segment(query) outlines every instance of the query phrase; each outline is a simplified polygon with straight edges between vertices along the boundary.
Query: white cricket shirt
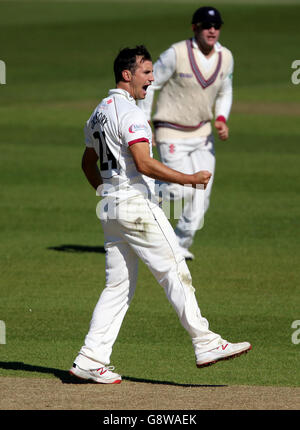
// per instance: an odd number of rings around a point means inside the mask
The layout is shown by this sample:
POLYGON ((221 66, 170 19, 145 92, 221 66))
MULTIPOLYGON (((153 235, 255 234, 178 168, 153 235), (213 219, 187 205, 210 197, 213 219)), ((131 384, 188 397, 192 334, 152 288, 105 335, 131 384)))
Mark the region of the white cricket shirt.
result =
POLYGON ((116 198, 119 200, 124 200, 142 194, 148 198, 154 199, 155 182, 153 179, 139 173, 135 165, 134 160, 130 151, 130 146, 139 142, 144 141, 148 142, 151 157, 153 156, 152 151, 152 132, 144 113, 136 104, 135 100, 127 91, 120 89, 111 89, 108 94, 95 109, 85 126, 85 145, 94 149, 99 157, 100 165, 100 170, 103 181, 103 185, 101 195, 116 198))

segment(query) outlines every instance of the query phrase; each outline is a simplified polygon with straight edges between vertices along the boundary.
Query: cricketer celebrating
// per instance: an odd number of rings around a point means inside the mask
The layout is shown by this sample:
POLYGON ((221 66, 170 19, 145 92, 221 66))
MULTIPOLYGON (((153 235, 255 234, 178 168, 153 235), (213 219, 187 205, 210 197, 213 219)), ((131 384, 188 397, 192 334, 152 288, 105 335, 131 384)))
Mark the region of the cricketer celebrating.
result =
POLYGON ((176 184, 169 184, 165 198, 180 199, 184 196, 184 207, 175 229, 179 244, 186 259, 193 259, 194 255, 188 249, 192 244, 197 230, 203 226, 203 217, 209 206, 215 168, 214 136, 212 130, 212 120, 215 114, 214 126, 221 140, 227 140, 229 131, 226 123, 230 113, 232 102, 232 88, 233 58, 231 52, 218 42, 221 26, 223 22, 219 11, 212 7, 201 7, 195 11, 192 20, 193 38, 176 43, 160 55, 159 59, 154 65, 154 72, 155 84, 149 89, 146 99, 138 102, 138 106, 144 111, 150 122, 154 95, 154 90, 160 90, 156 105, 156 111, 153 117, 153 124, 155 128, 155 139, 161 161, 171 168, 187 173, 192 173, 199 170, 207 170, 213 173, 204 193, 204 204, 202 192, 191 188, 189 195, 176 184))
POLYGON ((126 47, 117 56, 114 63, 116 85, 95 109, 85 127, 85 149, 82 160, 82 167, 87 179, 96 190, 101 189, 104 203, 100 215, 105 238, 106 262, 106 284, 95 307, 87 335, 70 371, 73 376, 101 383, 120 383, 122 379, 109 364, 113 346, 135 291, 137 279, 138 257, 146 264, 160 285, 164 288, 166 295, 176 312, 182 325, 190 335, 195 352, 197 366, 202 367, 224 359, 240 355, 251 349, 251 345, 247 342, 232 344, 222 339, 220 335, 211 331, 207 320, 202 316, 196 300, 190 273, 185 260, 180 250, 174 231, 162 210, 153 198, 155 179, 184 185, 188 184, 194 187, 198 184, 208 185, 211 174, 207 171, 201 171, 191 174, 186 174, 173 170, 152 157, 152 131, 142 110, 136 104, 136 100, 145 98, 147 89, 153 81, 153 72, 151 56, 143 45, 132 49, 126 47), (100 162, 100 173, 97 165, 98 158, 100 162))

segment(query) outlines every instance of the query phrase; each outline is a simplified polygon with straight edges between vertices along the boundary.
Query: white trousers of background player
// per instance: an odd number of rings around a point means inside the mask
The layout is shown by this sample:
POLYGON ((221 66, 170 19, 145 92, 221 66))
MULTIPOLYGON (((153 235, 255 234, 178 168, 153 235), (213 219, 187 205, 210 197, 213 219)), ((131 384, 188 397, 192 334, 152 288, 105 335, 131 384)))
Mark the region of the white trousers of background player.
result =
POLYGON ((173 169, 187 174, 191 174, 201 170, 207 170, 212 173, 209 183, 204 191, 182 186, 177 184, 168 184, 165 193, 171 195, 174 200, 184 198, 184 204, 182 212, 175 229, 175 233, 181 246, 188 249, 192 244, 196 231, 203 227, 204 220, 204 216, 209 206, 212 187, 214 178, 215 166, 215 159, 213 141, 213 136, 202 138, 202 142, 196 141, 181 140, 175 141, 157 142, 157 146, 161 161, 169 167, 173 169))
POLYGON ((110 219, 107 212, 102 212, 101 221, 105 237, 106 261, 106 285, 93 312, 89 330, 84 344, 75 360, 78 366, 85 369, 97 368, 99 363, 106 365, 110 363, 112 348, 118 335, 123 319, 128 309, 136 288, 139 258, 146 264, 160 285, 164 288, 167 298, 175 310, 182 325, 190 335, 196 354, 207 351, 218 346, 219 335, 209 330, 208 321, 202 316, 197 303, 190 273, 185 261, 180 252, 174 231, 161 208, 141 196, 124 201, 118 205, 118 219, 110 219))

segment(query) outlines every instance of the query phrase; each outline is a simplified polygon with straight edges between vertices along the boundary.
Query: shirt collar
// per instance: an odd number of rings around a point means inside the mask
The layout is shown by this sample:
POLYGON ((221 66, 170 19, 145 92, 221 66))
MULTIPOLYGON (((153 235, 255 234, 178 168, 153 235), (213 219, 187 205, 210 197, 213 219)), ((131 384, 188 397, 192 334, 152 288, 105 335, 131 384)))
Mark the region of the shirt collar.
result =
MULTIPOLYGON (((221 51, 222 47, 222 45, 218 42, 216 42, 214 46, 215 51, 217 52, 221 51)), ((199 50, 199 47, 196 41, 195 37, 193 37, 192 40, 193 48, 195 48, 199 50)))
POLYGON ((115 95, 120 95, 125 97, 129 102, 136 103, 135 99, 129 94, 129 92, 123 89, 117 88, 113 89, 110 89, 108 94, 110 95, 108 96, 115 95))

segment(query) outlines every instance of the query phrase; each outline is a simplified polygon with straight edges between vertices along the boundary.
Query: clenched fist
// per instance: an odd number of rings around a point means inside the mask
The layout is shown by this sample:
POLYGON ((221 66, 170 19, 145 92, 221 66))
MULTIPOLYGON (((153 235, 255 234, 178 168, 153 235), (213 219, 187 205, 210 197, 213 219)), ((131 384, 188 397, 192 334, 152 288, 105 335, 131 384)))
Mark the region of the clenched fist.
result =
POLYGON ((219 121, 215 121, 215 123, 214 125, 217 131, 218 135, 218 136, 220 139, 221 140, 227 140, 229 136, 229 129, 225 122, 219 121))
POLYGON ((212 175, 209 171, 207 171, 203 170, 203 171, 196 172, 193 176, 195 177, 195 184, 193 184, 194 189, 196 186, 196 185, 200 184, 204 185, 204 189, 205 189, 212 175))

